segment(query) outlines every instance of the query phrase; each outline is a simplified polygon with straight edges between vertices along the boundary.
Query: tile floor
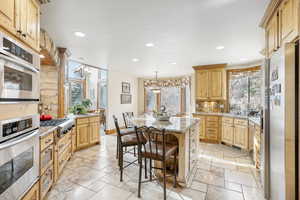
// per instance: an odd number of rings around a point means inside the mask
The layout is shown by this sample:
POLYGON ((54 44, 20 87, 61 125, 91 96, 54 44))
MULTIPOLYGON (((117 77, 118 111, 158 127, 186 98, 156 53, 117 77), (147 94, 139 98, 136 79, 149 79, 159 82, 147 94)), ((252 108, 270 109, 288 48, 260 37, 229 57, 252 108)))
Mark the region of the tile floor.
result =
MULTIPOLYGON (((137 196, 138 166, 132 166, 126 169, 124 173, 124 182, 119 182, 119 172, 115 155, 116 136, 102 136, 102 144, 75 153, 64 169, 63 173, 59 180, 49 193, 47 200, 138 200, 137 196)), ((258 174, 254 168, 251 159, 247 153, 224 145, 208 144, 200 143, 200 151, 199 159, 191 185, 187 188, 178 187, 174 188, 170 186, 167 191, 167 200, 264 200, 258 178, 258 174)), ((158 183, 154 182, 150 183, 142 184, 142 200, 159 200, 163 198, 162 186, 158 183)))

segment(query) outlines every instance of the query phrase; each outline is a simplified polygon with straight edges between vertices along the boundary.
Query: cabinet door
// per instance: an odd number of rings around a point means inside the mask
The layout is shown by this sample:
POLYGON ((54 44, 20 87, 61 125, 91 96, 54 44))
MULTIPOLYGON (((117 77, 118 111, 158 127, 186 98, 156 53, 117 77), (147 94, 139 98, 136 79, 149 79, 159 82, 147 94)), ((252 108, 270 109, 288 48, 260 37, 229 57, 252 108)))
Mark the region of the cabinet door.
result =
POLYGON ((81 124, 77 126, 77 148, 81 148, 89 145, 89 124, 81 124))
POLYGON ((282 45, 285 42, 292 42, 299 34, 299 26, 298 28, 299 19, 298 12, 299 14, 298 6, 299 2, 296 0, 284 0, 281 5, 280 9, 279 9, 280 29, 280 41, 282 45))
POLYGON ((269 55, 270 55, 277 50, 278 46, 278 37, 279 33, 278 26, 278 17, 276 13, 271 20, 267 28, 266 29, 266 33, 267 41, 268 51, 269 55))
POLYGON ((14 34, 16 34, 17 18, 16 13, 17 5, 17 1, 19 0, 1 0, 0 7, 0 25, 8 31, 14 34))
POLYGON ((200 131, 199 135, 200 139, 205 139, 205 117, 200 117, 200 127, 199 131, 200 131))
POLYGON ((22 199, 23 200, 37 200, 41 199, 39 197, 39 182, 35 183, 34 185, 26 194, 22 199))
POLYGON ((99 123, 101 122, 92 122, 94 123, 90 123, 90 142, 91 144, 98 143, 100 140, 100 125, 99 123))
POLYGON ((222 93, 223 87, 223 71, 221 70, 213 70, 209 72, 209 98, 212 99, 222 99, 223 97, 223 91, 222 93))
POLYGON ((77 147, 76 142, 76 131, 74 127, 71 134, 72 134, 72 152, 73 154, 76 150, 76 145, 77 147))
POLYGON ((228 144, 233 144, 234 133, 234 129, 232 124, 228 124, 224 123, 222 125, 222 141, 228 144))
POLYGON ((234 145, 241 148, 246 149, 248 148, 248 127, 246 126, 235 125, 234 130, 234 145))
POLYGON ((22 18, 21 22, 22 34, 23 40, 33 48, 37 50, 39 50, 39 45, 40 19, 39 12, 40 14, 40 7, 36 0, 26 0, 26 5, 24 5, 24 10, 26 17, 22 18))
POLYGON ((208 97, 208 71, 204 70, 205 71, 200 70, 202 71, 196 71, 196 83, 197 81, 196 88, 196 98, 199 99, 207 99, 208 97))

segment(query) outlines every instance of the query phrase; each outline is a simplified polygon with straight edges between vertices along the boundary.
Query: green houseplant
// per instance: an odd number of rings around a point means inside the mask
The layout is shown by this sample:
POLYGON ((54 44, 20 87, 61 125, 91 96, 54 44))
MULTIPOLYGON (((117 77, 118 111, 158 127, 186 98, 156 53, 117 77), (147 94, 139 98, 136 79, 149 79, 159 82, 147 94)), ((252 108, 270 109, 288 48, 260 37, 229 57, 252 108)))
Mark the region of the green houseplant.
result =
POLYGON ((86 114, 91 106, 92 104, 91 100, 89 99, 85 99, 80 103, 75 105, 70 108, 70 113, 74 114, 75 115, 82 114, 86 114))

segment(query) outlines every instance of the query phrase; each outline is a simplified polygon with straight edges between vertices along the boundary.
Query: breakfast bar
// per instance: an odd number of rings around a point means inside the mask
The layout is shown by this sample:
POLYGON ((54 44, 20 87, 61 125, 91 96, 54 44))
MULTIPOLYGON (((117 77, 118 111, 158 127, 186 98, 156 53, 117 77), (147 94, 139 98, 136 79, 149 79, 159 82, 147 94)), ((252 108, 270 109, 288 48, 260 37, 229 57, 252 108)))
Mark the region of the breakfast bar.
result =
POLYGON ((190 182, 190 178, 196 167, 198 151, 199 139, 199 133, 198 135, 200 121, 198 119, 186 117, 171 117, 169 121, 159 121, 154 118, 150 116, 134 118, 132 122, 135 126, 140 127, 144 126, 149 127, 153 127, 159 129, 164 129, 168 135, 173 135, 176 140, 177 140, 179 149, 178 156, 178 183, 182 186, 188 186, 190 182))

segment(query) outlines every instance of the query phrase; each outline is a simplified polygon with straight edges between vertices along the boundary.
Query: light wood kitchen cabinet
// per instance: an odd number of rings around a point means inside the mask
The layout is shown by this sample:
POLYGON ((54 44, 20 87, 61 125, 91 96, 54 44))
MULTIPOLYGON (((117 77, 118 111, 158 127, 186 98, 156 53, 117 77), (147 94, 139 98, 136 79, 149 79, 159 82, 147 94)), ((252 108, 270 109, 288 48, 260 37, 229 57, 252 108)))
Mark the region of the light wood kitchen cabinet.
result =
POLYGON ((39 51, 39 43, 40 21, 40 3, 36 0, 1 0, 0 11, 0 26, 10 33, 16 38, 20 40, 21 42, 26 44, 36 51, 39 51))
POLYGON ((266 27, 266 32, 268 51, 269 55, 276 51, 277 50, 279 45, 277 44, 279 43, 278 20, 277 13, 271 20, 267 28, 266 27))
POLYGON ((268 54, 267 56, 270 57, 272 53, 276 51, 286 43, 292 42, 299 37, 299 10, 300 0, 283 0, 281 1, 277 0, 273 0, 269 5, 260 26, 265 29, 266 43, 266 47, 268 54))
POLYGON ((226 98, 226 75, 224 67, 225 68, 226 64, 220 64, 216 65, 196 66, 192 67, 195 69, 196 87, 196 99, 199 100, 225 100, 226 98))
POLYGON ((39 181, 32 186, 32 187, 25 195, 22 199, 23 200, 38 200, 40 199, 39 188, 39 181))
POLYGON ((100 131, 100 123, 98 122, 92 122, 94 123, 90 123, 90 143, 93 143, 94 144, 99 142, 100 140, 99 136, 100 137, 99 129, 100 131))
POLYGON ((46 195, 51 188, 54 182, 54 173, 53 166, 51 166, 51 168, 50 166, 42 176, 41 174, 40 181, 40 198, 41 200, 45 198, 46 196, 46 195))
POLYGON ((25 10, 20 12, 25 12, 26 18, 25 22, 23 18, 21 21, 21 24, 24 24, 21 28, 23 40, 34 49, 39 50, 39 44, 40 38, 39 40, 40 32, 40 16, 39 18, 40 12, 40 7, 39 3, 35 0, 24 0, 22 1, 26 2, 26 6, 25 10))
POLYGON ((19 0, 1 0, 0 9, 0 25, 5 29, 13 34, 16 34, 17 32, 17 16, 16 12, 19 0))
POLYGON ((77 128, 77 148, 83 148, 89 145, 89 124, 87 123, 85 124, 81 124, 76 126, 77 128))
POLYGON ((224 71, 222 70, 212 70, 210 71, 209 72, 209 80, 210 86, 208 92, 209 90, 209 98, 212 99, 217 99, 215 100, 222 99, 223 97, 223 77, 224 71))
POLYGON ((74 127, 72 130, 71 136, 72 134, 72 155, 76 150, 77 143, 76 138, 77 138, 76 134, 76 130, 74 127))
POLYGON ((207 99, 208 97, 208 88, 209 74, 207 70, 202 70, 204 71, 197 71, 196 74, 196 83, 197 81, 196 88, 196 98, 199 99, 207 99))
POLYGON ((81 118, 77 119, 76 122, 76 129, 77 145, 76 149, 79 149, 84 148, 91 145, 96 144, 100 142, 100 117, 98 116, 94 117, 93 115, 93 117, 81 118))
POLYGON ((243 149, 248 149, 248 128, 247 126, 239 125, 235 124, 234 127, 234 143, 233 143, 234 145, 243 149))
POLYGON ((224 143, 232 145, 234 140, 234 128, 233 124, 228 123, 224 123, 223 121, 222 126, 222 142, 224 142, 224 143))
POLYGON ((205 139, 205 117, 201 116, 199 116, 200 122, 199 133, 200 131, 199 136, 200 139, 205 139))

